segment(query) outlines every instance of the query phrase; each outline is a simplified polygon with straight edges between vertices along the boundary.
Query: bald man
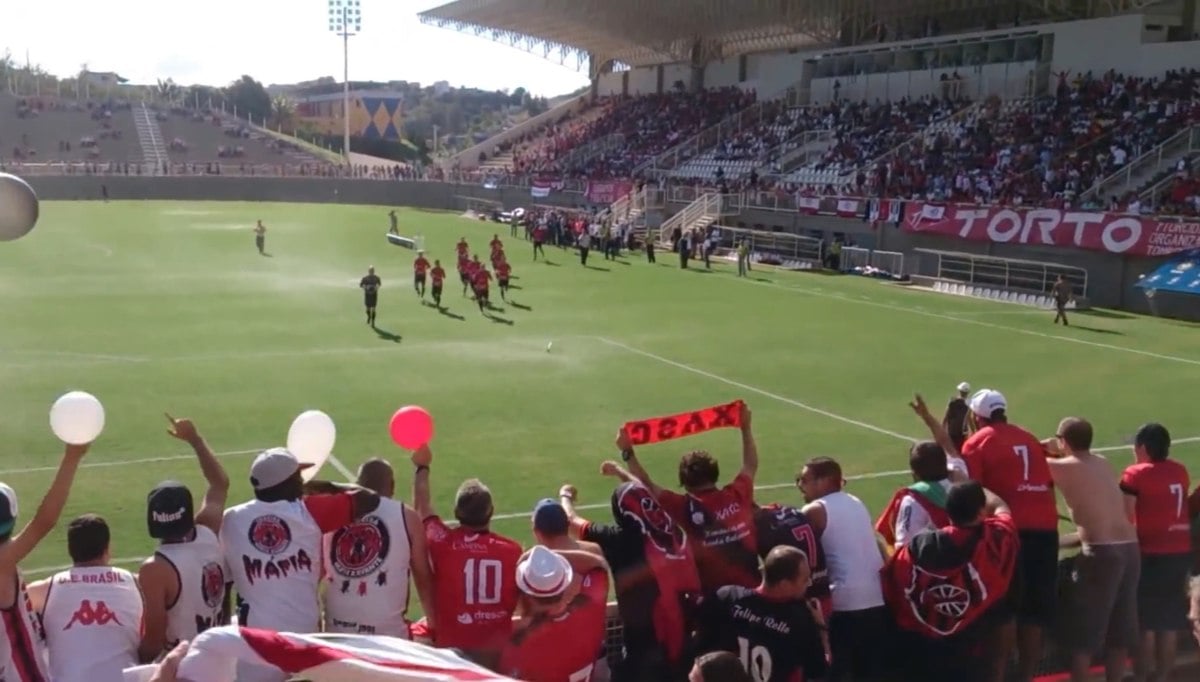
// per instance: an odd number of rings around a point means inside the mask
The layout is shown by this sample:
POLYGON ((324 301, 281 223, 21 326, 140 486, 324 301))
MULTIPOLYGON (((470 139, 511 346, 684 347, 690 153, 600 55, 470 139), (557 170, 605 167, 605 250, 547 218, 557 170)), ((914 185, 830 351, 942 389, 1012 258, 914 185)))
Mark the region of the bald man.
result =
POLYGON ((1093 656, 1101 650, 1105 653, 1106 678, 1111 681, 1123 679, 1126 657, 1137 650, 1140 640, 1137 597, 1141 560, 1135 527, 1126 514, 1117 470, 1104 457, 1090 452, 1094 430, 1087 420, 1071 417, 1061 421, 1054 438, 1044 442, 1054 483, 1066 501, 1077 529, 1082 551, 1076 559, 1070 592, 1072 607, 1067 611, 1073 620, 1065 644, 1071 656, 1071 679, 1076 682, 1091 679, 1088 672, 1093 656))
POLYGON ((323 556, 325 567, 325 631, 348 634, 383 635, 410 639, 406 610, 409 599, 409 580, 411 576, 425 614, 433 613, 433 583, 422 523, 413 508, 393 498, 395 490, 394 472, 387 461, 376 458, 364 462, 359 468, 357 482, 359 486, 375 492, 380 496, 379 507, 372 513, 325 536, 323 556))

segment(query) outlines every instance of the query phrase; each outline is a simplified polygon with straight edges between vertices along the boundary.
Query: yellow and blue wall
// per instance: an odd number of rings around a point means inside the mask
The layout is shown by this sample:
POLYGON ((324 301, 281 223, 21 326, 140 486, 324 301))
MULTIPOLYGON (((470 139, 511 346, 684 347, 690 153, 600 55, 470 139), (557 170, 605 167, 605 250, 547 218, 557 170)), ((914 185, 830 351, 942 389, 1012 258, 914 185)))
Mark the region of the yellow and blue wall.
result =
MULTIPOLYGON (((403 140, 403 95, 399 93, 374 91, 368 92, 352 92, 350 94, 350 124, 352 137, 370 139, 403 140)), ((302 96, 296 100, 296 116, 299 120, 313 125, 326 134, 340 135, 343 131, 343 94, 337 94, 302 96)))

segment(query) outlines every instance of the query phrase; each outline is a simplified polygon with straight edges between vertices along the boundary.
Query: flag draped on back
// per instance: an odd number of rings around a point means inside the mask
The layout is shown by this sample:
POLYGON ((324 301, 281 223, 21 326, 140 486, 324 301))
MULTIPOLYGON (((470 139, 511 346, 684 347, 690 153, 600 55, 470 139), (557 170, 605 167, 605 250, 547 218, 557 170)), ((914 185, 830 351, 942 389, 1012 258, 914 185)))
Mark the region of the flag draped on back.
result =
POLYGON ((207 630, 196 638, 180 666, 178 679, 193 682, 234 682, 237 663, 252 664, 277 668, 290 676, 295 675, 314 682, 458 682, 486 682, 510 680, 471 663, 450 652, 399 639, 380 636, 334 635, 306 635, 225 626, 207 630))

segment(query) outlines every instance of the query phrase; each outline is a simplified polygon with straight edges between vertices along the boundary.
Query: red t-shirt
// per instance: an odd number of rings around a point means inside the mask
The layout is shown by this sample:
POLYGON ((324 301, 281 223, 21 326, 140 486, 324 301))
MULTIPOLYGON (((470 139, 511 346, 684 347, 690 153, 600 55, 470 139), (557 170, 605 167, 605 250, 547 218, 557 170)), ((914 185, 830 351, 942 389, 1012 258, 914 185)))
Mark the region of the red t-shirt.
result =
POLYGON ((502 249, 502 242, 498 239, 493 239, 489 244, 492 251, 494 252, 498 251, 502 249))
POLYGON ((514 632, 510 642, 503 650, 498 669, 501 674, 529 682, 589 682, 592 678, 593 667, 600 656, 605 639, 608 584, 606 571, 600 570, 590 572, 582 578, 581 592, 575 597, 567 611, 556 618, 534 618, 527 621, 528 625, 514 632))
POLYGON ((502 280, 508 280, 511 273, 512 267, 506 262, 500 262, 495 267, 497 277, 502 280))
POLYGON ((491 274, 485 269, 478 266, 472 274, 473 287, 478 290, 483 290, 488 288, 488 284, 491 279, 491 274))
POLYGON ((460 273, 465 273, 467 272, 471 262, 466 256, 460 255, 457 264, 457 268, 460 273))
POLYGON ((456 244, 456 252, 462 257, 466 255, 469 251, 469 247, 467 241, 461 241, 456 244))
POLYGON ((423 257, 418 257, 414 262, 414 268, 415 274, 420 275, 425 274, 429 266, 429 262, 423 257))
POLYGON ((971 477, 996 494, 1008 504, 1017 528, 1023 531, 1055 531, 1058 526, 1058 515, 1053 484, 1044 448, 1036 437, 1017 426, 1003 423, 986 426, 970 436, 964 443, 961 451, 971 477))
POLYGON ((549 229, 543 226, 539 226, 533 230, 534 241, 539 242, 543 242, 549 229))
POLYGON ((332 533, 353 522, 353 502, 352 493, 337 493, 304 496, 302 501, 307 510, 323 533, 332 533))
POLYGON ((1135 497, 1135 520, 1141 553, 1147 555, 1184 554, 1191 552, 1190 518, 1187 499, 1190 482, 1187 468, 1172 459, 1159 462, 1140 462, 1125 468, 1120 481, 1120 488, 1125 494, 1135 497))
POLYGON ((443 268, 439 266, 432 268, 430 275, 434 285, 441 285, 444 280, 446 274, 443 268))
POLYGON ((753 510, 753 481, 749 476, 741 473, 725 487, 694 494, 682 494, 663 490, 658 502, 685 531, 692 540, 702 587, 708 593, 726 585, 737 585, 754 589, 760 581, 753 510))
POLYGON ((518 602, 518 590, 515 579, 516 568, 522 553, 521 545, 510 539, 490 532, 480 533, 446 526, 438 516, 425 519, 425 530, 431 564, 435 577, 436 630, 434 634, 434 646, 499 651, 508 641, 512 626, 511 618, 518 602))
POLYGON ((468 277, 473 279, 477 273, 482 268, 482 264, 476 261, 470 261, 465 264, 464 271, 468 277))

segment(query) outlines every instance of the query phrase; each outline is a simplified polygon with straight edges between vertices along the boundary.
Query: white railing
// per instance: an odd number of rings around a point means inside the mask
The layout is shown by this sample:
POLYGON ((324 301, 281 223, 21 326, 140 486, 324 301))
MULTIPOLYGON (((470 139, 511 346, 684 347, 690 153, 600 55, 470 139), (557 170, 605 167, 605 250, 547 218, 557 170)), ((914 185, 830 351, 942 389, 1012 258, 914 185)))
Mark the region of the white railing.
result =
POLYGON ((625 135, 618 133, 614 133, 574 148, 560 159, 556 161, 558 168, 568 170, 603 153, 622 148, 625 142, 625 135))
POLYGON ((526 120, 519 124, 499 133, 480 143, 438 162, 445 171, 457 167, 468 170, 479 166, 479 157, 481 153, 490 158, 497 147, 517 140, 527 133, 538 129, 548 124, 556 123, 576 113, 584 107, 590 98, 590 93, 585 93, 547 111, 526 120))
POLYGON ((1200 126, 1194 125, 1186 129, 1180 131, 1152 149, 1127 163, 1120 169, 1099 181, 1081 195, 1081 199, 1115 193, 1119 195, 1137 188, 1148 175, 1153 176, 1165 163, 1172 163, 1180 156, 1186 155, 1200 150, 1200 126))
MULTIPOLYGON (((833 140, 832 130, 820 129, 822 130, 805 130, 780 144, 777 149, 787 149, 776 161, 771 164, 772 168, 763 169, 763 172, 775 172, 774 168, 778 168, 778 173, 783 174, 808 161, 813 154, 815 145, 823 145, 833 140)), ((829 146, 823 146, 820 151, 826 150, 829 146)))
POLYGON ((142 102, 140 108, 136 108, 135 128, 139 131, 139 139, 144 135, 146 140, 138 139, 143 147, 143 158, 149 163, 153 163, 156 168, 161 168, 162 164, 168 160, 164 143, 160 136, 161 131, 155 119, 152 115, 145 102, 142 102))

